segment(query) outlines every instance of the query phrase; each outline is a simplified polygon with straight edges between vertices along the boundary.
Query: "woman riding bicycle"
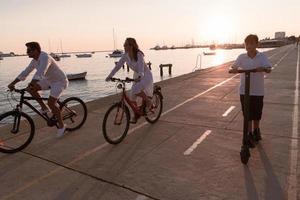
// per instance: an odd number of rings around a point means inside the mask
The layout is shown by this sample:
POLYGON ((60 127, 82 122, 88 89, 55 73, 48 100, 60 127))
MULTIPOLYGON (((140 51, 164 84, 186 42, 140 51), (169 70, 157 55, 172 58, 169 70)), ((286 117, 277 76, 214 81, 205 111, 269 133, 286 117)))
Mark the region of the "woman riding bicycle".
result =
POLYGON ((144 53, 140 50, 136 41, 134 38, 127 38, 125 41, 124 45, 125 53, 121 58, 114 68, 111 72, 106 79, 106 81, 109 81, 114 75, 124 64, 125 63, 134 71, 133 78, 135 81, 131 89, 131 100, 135 102, 137 96, 141 97, 146 103, 146 106, 149 107, 152 105, 151 98, 153 94, 153 80, 152 73, 148 67, 147 66, 144 60, 144 53))

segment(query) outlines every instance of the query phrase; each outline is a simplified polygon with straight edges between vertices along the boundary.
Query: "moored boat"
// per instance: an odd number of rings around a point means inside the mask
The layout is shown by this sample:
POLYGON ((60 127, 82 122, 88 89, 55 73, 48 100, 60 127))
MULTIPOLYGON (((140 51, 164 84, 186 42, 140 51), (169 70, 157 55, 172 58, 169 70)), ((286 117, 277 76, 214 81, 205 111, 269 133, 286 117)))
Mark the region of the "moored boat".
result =
POLYGON ((80 72, 82 73, 67 74, 68 81, 69 80, 84 80, 86 76, 87 72, 80 72))

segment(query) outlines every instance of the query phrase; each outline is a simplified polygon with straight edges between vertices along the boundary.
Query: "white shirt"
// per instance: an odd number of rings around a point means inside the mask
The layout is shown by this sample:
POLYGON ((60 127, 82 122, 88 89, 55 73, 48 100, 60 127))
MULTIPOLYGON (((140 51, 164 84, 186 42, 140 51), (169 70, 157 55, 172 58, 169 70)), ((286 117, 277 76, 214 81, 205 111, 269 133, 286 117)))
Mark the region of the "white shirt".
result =
MULTIPOLYGON (((254 69, 260 67, 270 68, 272 66, 268 59, 263 53, 257 52, 256 56, 254 58, 250 58, 247 53, 246 53, 239 55, 232 67, 233 68, 240 68, 246 70, 254 69)), ((264 72, 258 72, 254 73, 250 73, 250 95, 255 96, 264 96, 264 72)), ((242 95, 246 94, 245 93, 245 75, 244 73, 240 75, 240 82, 239 93, 242 95)))
POLYGON ((24 81, 29 74, 35 69, 36 69, 36 73, 34 74, 33 79, 37 80, 41 80, 45 79, 51 83, 56 82, 67 82, 67 78, 66 74, 62 71, 51 56, 44 52, 41 52, 39 56, 38 60, 32 59, 32 60, 28 66, 20 74, 17 78, 20 80, 24 81))
POLYGON ((134 78, 137 78, 139 75, 142 79, 144 77, 145 73, 149 74, 149 72, 151 73, 144 60, 144 57, 142 53, 138 51, 137 56, 137 61, 133 60, 131 60, 128 54, 129 53, 125 53, 120 59, 114 68, 109 75, 109 77, 113 77, 118 70, 123 66, 125 62, 135 73, 134 74, 134 78))

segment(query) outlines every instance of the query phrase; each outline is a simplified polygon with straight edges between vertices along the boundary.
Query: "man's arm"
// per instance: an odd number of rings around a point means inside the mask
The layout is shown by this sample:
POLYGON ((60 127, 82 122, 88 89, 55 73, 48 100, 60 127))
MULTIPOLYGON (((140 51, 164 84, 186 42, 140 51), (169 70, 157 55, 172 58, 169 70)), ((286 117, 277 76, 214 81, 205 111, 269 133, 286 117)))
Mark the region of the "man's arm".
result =
POLYGON ((238 56, 238 57, 234 63, 229 69, 228 73, 233 73, 234 74, 238 73, 238 69, 241 64, 240 57, 242 56, 238 56))
POLYGON ((43 79, 50 65, 50 61, 48 56, 46 55, 41 55, 39 59, 39 63, 37 67, 37 70, 34 76, 33 75, 33 79, 39 80, 43 79))
POLYGON ((24 81, 27 77, 35 68, 34 60, 32 60, 30 64, 18 75, 17 79, 19 79, 19 81, 24 81))
POLYGON ((16 84, 21 81, 25 80, 29 74, 33 71, 35 67, 33 61, 31 61, 31 63, 19 74, 17 78, 8 85, 8 88, 11 90, 15 89, 15 84, 16 84))
POLYGON ((10 90, 14 90, 15 88, 15 84, 21 81, 20 79, 16 78, 15 80, 8 85, 8 87, 10 90))

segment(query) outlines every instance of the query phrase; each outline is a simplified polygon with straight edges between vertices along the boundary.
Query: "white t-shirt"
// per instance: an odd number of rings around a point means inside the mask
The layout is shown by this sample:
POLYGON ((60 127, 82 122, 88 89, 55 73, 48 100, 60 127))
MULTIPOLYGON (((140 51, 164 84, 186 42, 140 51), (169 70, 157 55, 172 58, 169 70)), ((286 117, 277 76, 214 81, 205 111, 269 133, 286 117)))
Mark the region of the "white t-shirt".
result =
POLYGON ((59 68, 55 61, 51 56, 44 52, 41 52, 39 57, 38 60, 32 59, 32 60, 28 66, 20 74, 17 78, 20 80, 24 81, 29 74, 35 69, 36 69, 36 73, 34 74, 33 79, 37 80, 41 80, 45 79, 51 83, 56 82, 68 82, 67 77, 65 73, 59 68))
MULTIPOLYGON (((250 58, 247 53, 246 53, 239 55, 232 67, 233 68, 238 68, 247 70, 254 69, 260 67, 270 68, 272 66, 270 62, 266 56, 262 53, 261 52, 257 52, 256 56, 254 58, 250 58)), ((250 95, 255 96, 264 96, 264 72, 257 72, 255 73, 251 73, 250 76, 250 95)), ((242 95, 246 94, 245 93, 245 75, 244 73, 240 75, 240 82, 239 93, 242 95)))

